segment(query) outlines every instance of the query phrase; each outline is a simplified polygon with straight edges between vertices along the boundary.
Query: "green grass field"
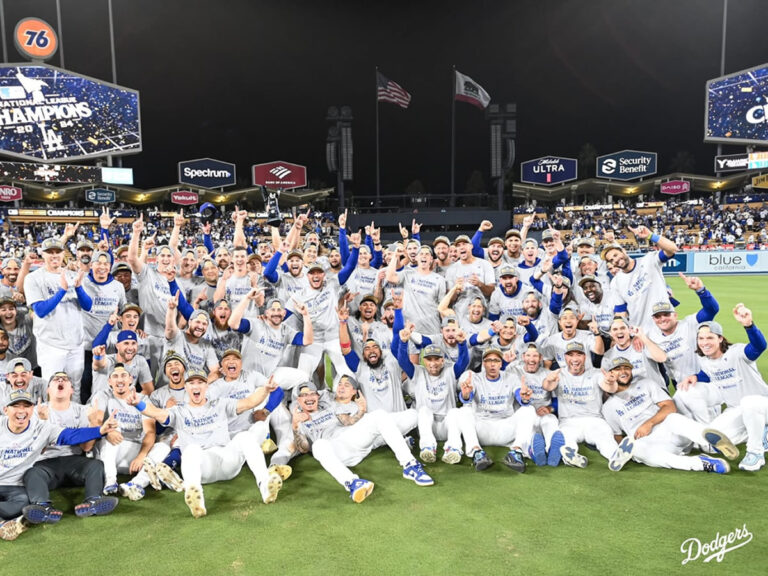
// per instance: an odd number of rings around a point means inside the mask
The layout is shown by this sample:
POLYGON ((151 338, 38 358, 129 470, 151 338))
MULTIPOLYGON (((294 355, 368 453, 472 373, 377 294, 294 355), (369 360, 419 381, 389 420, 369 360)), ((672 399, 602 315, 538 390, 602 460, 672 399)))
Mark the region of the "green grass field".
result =
MULTIPOLYGON (((466 460, 454 467, 439 462, 427 468, 437 485, 422 489, 401 478, 401 470, 388 449, 379 449, 355 469, 359 475, 377 482, 374 493, 363 504, 355 505, 340 486, 308 456, 294 461, 294 472, 274 505, 261 504, 253 477, 246 468, 235 481, 205 486, 208 516, 197 521, 191 517, 180 494, 150 490, 141 502, 122 500, 114 515, 80 520, 70 512, 83 493, 79 490, 58 491, 55 503, 67 513, 58 525, 32 528, 15 542, 0 542, 0 564, 5 575, 34 569, 51 574, 160 574, 164 576, 208 574, 514 574, 765 574, 768 555, 768 470, 753 474, 736 470, 727 476, 653 469, 630 462, 621 473, 610 473, 603 458, 585 449, 591 463, 586 470, 529 466, 527 473, 518 476, 499 464, 482 473, 475 472, 466 460), (701 559, 682 565, 681 543, 692 536, 704 543, 744 526, 753 534, 752 542, 705 565, 701 559)), ((721 304, 719 319, 731 341, 745 341, 744 330, 732 319, 731 310, 738 301, 752 308, 757 325, 768 330, 767 277, 712 278, 704 279, 721 304)), ((669 280, 682 303, 680 315, 696 312, 698 300, 676 277, 669 280)), ((499 463, 504 456, 503 448, 490 448, 489 453, 499 463)), ((761 371, 768 375, 768 357, 760 360, 761 371)))

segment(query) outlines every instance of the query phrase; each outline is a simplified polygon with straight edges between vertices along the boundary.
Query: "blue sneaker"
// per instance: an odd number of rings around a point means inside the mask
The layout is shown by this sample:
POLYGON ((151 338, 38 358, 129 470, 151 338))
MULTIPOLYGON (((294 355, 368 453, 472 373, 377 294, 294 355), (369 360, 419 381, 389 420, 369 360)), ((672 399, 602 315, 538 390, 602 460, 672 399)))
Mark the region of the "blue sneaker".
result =
POLYGON ((118 503, 118 498, 111 496, 102 496, 89 499, 80 504, 75 507, 75 514, 79 517, 100 516, 109 514, 115 509, 118 503))
POLYGON ((625 437, 618 446, 611 458, 608 465, 610 470, 615 471, 620 471, 627 462, 631 459, 634 446, 633 440, 628 437, 625 437))
POLYGON ((42 524, 40 523, 53 524, 58 523, 62 516, 62 511, 56 509, 49 503, 42 503, 38 504, 31 504, 24 507, 22 513, 25 520, 32 524, 42 524))
POLYGON ((708 428, 703 431, 703 436, 714 449, 725 456, 729 460, 735 460, 739 455, 739 451, 729 438, 726 435, 715 429, 708 428))
POLYGON ((414 481, 419 486, 431 486, 434 484, 434 480, 425 472, 422 466, 419 462, 414 460, 403 469, 403 478, 414 481))
POLYGON ((345 484, 350 494, 352 500, 357 503, 363 502, 372 492, 374 488, 374 483, 364 479, 357 478, 345 484))
POLYGON ((482 471, 492 466, 494 461, 488 456, 484 450, 476 450, 472 456, 473 460, 473 464, 474 468, 478 471, 482 471))
POLYGON ((763 454, 752 452, 747 452, 746 456, 739 464, 739 469, 747 471, 757 471, 761 469, 765 464, 765 458, 763 454))
POLYGON ((546 443, 544 437, 540 434, 537 433, 533 435, 531 446, 529 448, 529 456, 537 466, 544 466, 547 464, 546 443))
POLYGON ((504 458, 503 463, 509 468, 519 473, 524 473, 526 468, 526 467, 522 452, 519 450, 510 450, 504 458))
POLYGON ((730 466, 726 461, 720 458, 714 458, 703 455, 698 455, 703 464, 703 470, 706 472, 720 474, 727 474, 730 470, 730 466))
POLYGON ((117 494, 119 489, 118 484, 114 483, 108 485, 104 487, 103 492, 104 495, 113 495, 117 494))
POLYGON ((547 456, 547 465, 550 466, 555 467, 559 465, 561 460, 561 449, 565 444, 564 436, 561 431, 557 430, 552 436, 550 443, 550 447, 547 456))

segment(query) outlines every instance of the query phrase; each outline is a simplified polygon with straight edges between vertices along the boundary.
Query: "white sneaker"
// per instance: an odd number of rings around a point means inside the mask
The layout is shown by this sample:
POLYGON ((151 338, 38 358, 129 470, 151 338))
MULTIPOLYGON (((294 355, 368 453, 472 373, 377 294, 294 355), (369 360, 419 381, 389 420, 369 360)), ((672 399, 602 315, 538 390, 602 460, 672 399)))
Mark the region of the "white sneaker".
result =
POLYGON ((143 469, 147 476, 149 480, 150 485, 154 490, 158 491, 162 490, 162 485, 160 480, 157 474, 156 464, 148 457, 146 457, 143 465, 143 469))
POLYGON ((586 468, 588 461, 587 457, 580 454, 575 448, 567 446, 561 446, 560 451, 562 460, 566 465, 579 468, 586 468))
POLYGON ((608 468, 613 471, 620 471, 623 467, 632 457, 632 453, 634 449, 634 441, 628 437, 624 437, 609 461, 608 468))
POLYGON ((141 500, 144 496, 145 492, 143 488, 131 482, 119 484, 119 488, 121 496, 126 497, 132 501, 136 501, 141 500))
POLYGON ((186 487, 185 492, 185 502, 190 510, 194 518, 200 518, 206 515, 207 513, 205 506, 202 486, 196 485, 191 485, 186 487))
POLYGON ((764 454, 760 453, 752 452, 747 452, 745 458, 740 462, 739 467, 741 470, 750 471, 757 471, 765 466, 765 459, 764 454))

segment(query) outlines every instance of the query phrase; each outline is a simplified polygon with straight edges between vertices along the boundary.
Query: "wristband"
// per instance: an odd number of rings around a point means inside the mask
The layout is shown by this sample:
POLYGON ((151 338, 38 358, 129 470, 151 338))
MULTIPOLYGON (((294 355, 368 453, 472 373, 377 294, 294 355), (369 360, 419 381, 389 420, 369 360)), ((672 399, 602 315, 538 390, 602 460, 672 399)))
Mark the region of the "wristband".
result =
POLYGON ((350 349, 351 347, 351 342, 349 343, 341 343, 340 346, 342 350, 350 349))
POLYGON ((347 324, 348 322, 348 320, 340 320, 340 323, 343 324, 347 324))
POLYGON ((93 359, 97 361, 100 361, 104 359, 104 355, 93 355, 93 359))
POLYGON ((139 412, 143 412, 146 408, 147 406, 145 401, 143 400, 140 401, 140 402, 135 405, 135 407, 139 412))
POLYGON ((698 295, 702 295, 707 291, 706 287, 702 287, 700 290, 696 291, 697 296, 698 295))
POLYGON ((659 235, 654 233, 650 237, 651 242, 656 243, 659 241, 660 237, 659 235))
POLYGON ((489 336, 492 337, 496 334, 492 328, 489 328, 488 331, 489 336))

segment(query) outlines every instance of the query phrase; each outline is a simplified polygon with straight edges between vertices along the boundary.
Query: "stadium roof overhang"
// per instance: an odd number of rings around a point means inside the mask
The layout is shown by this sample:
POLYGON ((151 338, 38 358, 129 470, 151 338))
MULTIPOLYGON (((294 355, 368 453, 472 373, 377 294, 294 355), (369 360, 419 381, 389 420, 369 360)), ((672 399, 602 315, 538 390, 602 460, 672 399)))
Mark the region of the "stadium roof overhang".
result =
POLYGON ((753 171, 732 174, 720 177, 681 173, 674 173, 655 177, 651 177, 641 181, 623 182, 593 178, 568 182, 561 185, 548 187, 514 182, 512 193, 513 198, 527 201, 534 200, 538 202, 558 202, 562 199, 570 199, 572 195, 585 196, 595 198, 603 198, 610 194, 614 199, 627 198, 632 198, 642 195, 649 195, 658 191, 661 183, 673 180, 682 180, 690 182, 692 193, 713 193, 719 191, 731 191, 740 189, 759 173, 753 171))

